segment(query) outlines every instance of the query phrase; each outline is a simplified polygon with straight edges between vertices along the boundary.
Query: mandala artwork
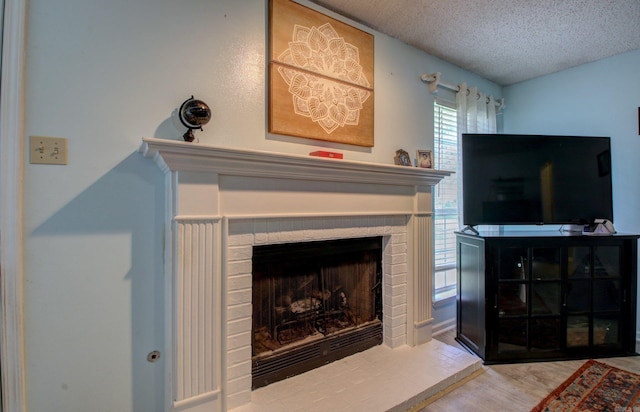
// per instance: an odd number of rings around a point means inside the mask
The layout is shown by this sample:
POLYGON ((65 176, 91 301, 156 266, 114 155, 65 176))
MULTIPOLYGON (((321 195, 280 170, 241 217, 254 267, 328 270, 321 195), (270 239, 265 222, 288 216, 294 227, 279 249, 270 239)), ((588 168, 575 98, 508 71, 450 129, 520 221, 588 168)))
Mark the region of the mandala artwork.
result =
POLYGON ((289 48, 277 58, 286 65, 278 66, 278 71, 289 87, 288 91, 292 96, 295 114, 306 117, 319 124, 326 133, 332 133, 336 128, 348 125, 358 125, 360 111, 371 94, 367 89, 370 85, 359 62, 358 49, 344 40, 328 22, 318 28, 295 25, 292 40, 289 44, 289 48), (355 83, 363 88, 354 87, 355 83))
POLYGON ((269 133, 323 140, 369 147, 373 146, 374 95, 373 82, 373 35, 289 0, 270 0, 270 67, 269 90, 269 133))

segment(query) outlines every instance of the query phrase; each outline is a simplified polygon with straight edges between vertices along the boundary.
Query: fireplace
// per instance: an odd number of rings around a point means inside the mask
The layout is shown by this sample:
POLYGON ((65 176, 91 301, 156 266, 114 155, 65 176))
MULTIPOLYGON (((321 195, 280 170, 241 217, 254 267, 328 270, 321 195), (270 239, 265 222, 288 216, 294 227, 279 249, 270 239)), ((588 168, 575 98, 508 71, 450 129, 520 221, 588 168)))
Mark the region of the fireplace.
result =
MULTIPOLYGON (((165 173, 165 291, 166 347, 162 350, 165 368, 165 411, 222 411, 252 405, 255 392, 276 388, 287 380, 253 390, 253 358, 286 352, 311 340, 326 339, 324 343, 313 349, 324 353, 327 347, 343 338, 362 340, 352 331, 381 335, 382 344, 344 359, 292 378, 297 379, 374 350, 391 351, 401 358, 405 348, 431 345, 432 316, 431 311, 433 252, 432 187, 450 173, 428 169, 211 146, 167 140, 144 138, 140 152, 154 160, 165 173), (322 285, 333 281, 319 269, 313 279, 317 288, 314 302, 313 290, 300 294, 274 294, 271 313, 289 310, 288 324, 282 329, 282 320, 254 327, 253 256, 260 257, 262 246, 329 242, 373 237, 381 244, 380 279, 368 280, 381 296, 373 299, 382 310, 372 315, 357 315, 367 320, 348 323, 349 312, 340 307, 341 290, 322 285), (264 341, 273 348, 256 354, 252 351, 257 328, 265 328, 271 336, 264 341), (306 317, 314 318, 309 336, 301 337, 291 333, 295 326, 304 329, 306 317), (338 304, 325 311, 325 288, 338 304), (277 298, 285 299, 285 309, 274 303, 277 298)), ((354 305, 354 291, 343 291, 348 306, 354 305)), ((304 283, 303 278, 294 276, 293 282, 304 283)))
POLYGON ((373 237, 257 246, 253 248, 252 281, 252 388, 258 388, 342 358, 382 343, 382 237, 373 237))

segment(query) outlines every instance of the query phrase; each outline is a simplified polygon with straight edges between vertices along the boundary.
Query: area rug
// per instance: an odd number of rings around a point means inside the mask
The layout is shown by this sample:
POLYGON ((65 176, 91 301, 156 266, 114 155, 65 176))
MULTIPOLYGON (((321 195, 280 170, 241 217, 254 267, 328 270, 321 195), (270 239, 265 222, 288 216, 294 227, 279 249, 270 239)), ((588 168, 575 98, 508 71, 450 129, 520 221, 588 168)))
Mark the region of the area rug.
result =
POLYGON ((589 360, 549 395, 536 406, 530 412, 571 412, 590 411, 633 412, 640 411, 640 375, 633 373, 593 360, 589 360))

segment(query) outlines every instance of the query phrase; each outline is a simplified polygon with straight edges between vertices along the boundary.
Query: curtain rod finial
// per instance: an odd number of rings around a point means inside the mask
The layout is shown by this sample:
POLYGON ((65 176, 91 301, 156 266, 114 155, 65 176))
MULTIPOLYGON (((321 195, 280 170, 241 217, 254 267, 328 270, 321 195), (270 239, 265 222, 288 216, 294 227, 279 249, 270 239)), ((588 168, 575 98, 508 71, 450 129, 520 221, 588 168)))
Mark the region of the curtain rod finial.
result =
POLYGON ((421 79, 424 82, 428 84, 430 93, 434 94, 437 93, 438 84, 440 80, 441 73, 439 72, 434 72, 436 73, 428 74, 426 73, 422 74, 421 79))

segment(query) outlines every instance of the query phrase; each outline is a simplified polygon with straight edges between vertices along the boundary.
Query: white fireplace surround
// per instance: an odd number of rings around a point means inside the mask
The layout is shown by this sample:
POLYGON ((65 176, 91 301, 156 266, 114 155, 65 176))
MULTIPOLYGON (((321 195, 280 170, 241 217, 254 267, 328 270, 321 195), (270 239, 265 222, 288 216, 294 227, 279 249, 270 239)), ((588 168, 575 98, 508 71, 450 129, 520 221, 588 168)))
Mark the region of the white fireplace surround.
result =
POLYGON ((420 345, 431 340, 432 275, 433 267, 432 187, 450 173, 427 169, 276 153, 215 147, 169 140, 144 138, 140 150, 147 157, 154 159, 166 175, 166 235, 165 258, 166 322, 165 375, 166 411, 223 411, 251 403, 251 254, 254 245, 375 236, 383 236, 383 344, 391 348, 420 345))

